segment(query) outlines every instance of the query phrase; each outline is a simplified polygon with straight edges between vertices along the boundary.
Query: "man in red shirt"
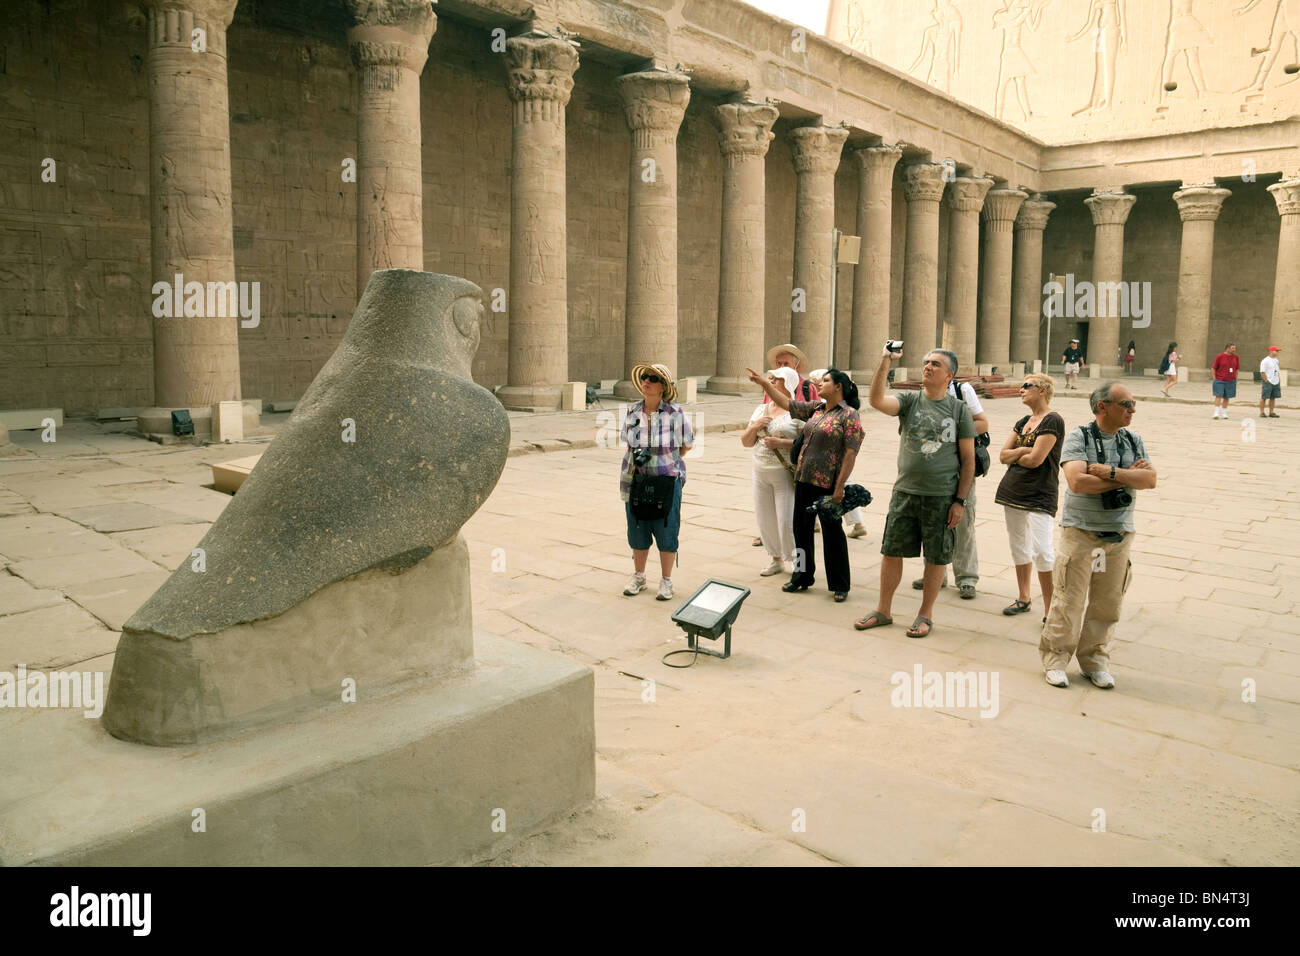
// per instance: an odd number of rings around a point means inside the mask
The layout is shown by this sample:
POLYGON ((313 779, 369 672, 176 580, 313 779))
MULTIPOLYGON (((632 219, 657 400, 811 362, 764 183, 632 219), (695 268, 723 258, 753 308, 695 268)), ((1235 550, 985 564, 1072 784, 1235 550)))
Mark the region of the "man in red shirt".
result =
POLYGON ((1228 343, 1223 351, 1213 360, 1212 367, 1214 373, 1213 390, 1215 405, 1213 418, 1227 420, 1228 416, 1227 411, 1229 400, 1235 396, 1237 377, 1241 359, 1237 356, 1235 343, 1228 343))

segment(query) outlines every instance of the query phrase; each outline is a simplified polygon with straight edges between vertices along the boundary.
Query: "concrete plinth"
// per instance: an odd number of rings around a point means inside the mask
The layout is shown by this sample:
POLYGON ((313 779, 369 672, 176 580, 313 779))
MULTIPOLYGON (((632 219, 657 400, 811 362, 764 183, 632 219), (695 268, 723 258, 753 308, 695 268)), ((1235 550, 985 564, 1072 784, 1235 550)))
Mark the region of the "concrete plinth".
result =
MULTIPOLYGON (((184 439, 176 439, 173 434, 171 412, 185 406, 143 408, 139 410, 137 418, 137 429, 140 433, 153 437, 166 443, 170 440, 188 440, 188 436, 184 439)), ((190 413, 195 429, 194 438, 200 440, 213 440, 213 405, 184 408, 190 413)), ((243 399, 242 429, 245 436, 261 427, 262 400, 257 398, 243 399)))
POLYGON ((252 865, 420 865, 466 861, 497 852, 594 799, 594 684, 589 668, 490 634, 475 632, 476 668, 457 681, 334 706, 305 720, 207 747, 159 749, 118 741, 80 710, 0 711, 0 726, 12 764, 24 772, 0 775, 0 864, 223 866, 252 865), (202 808, 205 832, 195 832, 197 810, 202 808))
POLYGON ((507 386, 498 388, 495 394, 505 408, 512 410, 537 412, 558 410, 562 407, 563 389, 560 385, 507 386))

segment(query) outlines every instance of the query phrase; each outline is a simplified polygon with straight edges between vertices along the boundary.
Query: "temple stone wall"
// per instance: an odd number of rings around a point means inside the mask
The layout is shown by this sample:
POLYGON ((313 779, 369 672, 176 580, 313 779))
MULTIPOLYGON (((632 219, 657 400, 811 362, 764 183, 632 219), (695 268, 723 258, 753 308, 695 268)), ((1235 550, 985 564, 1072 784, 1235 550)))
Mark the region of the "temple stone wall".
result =
POLYGON ((793 239, 795 215, 796 177, 788 136, 791 125, 779 119, 773 127, 775 137, 769 147, 765 161, 766 208, 765 215, 766 252, 765 341, 774 344, 790 342, 791 324, 791 300, 793 285, 794 261, 793 239))
MULTIPOLYGON (((678 365, 671 370, 679 376, 712 376, 716 366, 722 215, 722 160, 717 126, 713 116, 720 101, 694 90, 677 139, 678 199, 678 365)), ((626 362, 661 361, 665 359, 628 356, 626 362)), ((618 354, 612 356, 617 369, 618 354)))

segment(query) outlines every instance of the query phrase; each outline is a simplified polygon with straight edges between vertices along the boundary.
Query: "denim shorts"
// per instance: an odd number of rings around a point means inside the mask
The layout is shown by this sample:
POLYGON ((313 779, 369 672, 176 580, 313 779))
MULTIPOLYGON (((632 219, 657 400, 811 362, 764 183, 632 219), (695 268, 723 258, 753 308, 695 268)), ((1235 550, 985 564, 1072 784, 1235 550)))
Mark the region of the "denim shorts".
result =
POLYGON ((1230 399, 1235 398, 1236 392, 1236 381, 1228 381, 1214 380, 1213 385, 1213 397, 1230 399))
POLYGON ((678 549, 678 536, 679 530, 683 481, 680 477, 675 481, 672 508, 666 517, 657 521, 640 521, 634 516, 630 502, 625 502, 628 544, 634 550, 646 550, 650 548, 652 539, 661 553, 675 553, 678 549))
POLYGON ((1262 383, 1261 400, 1277 399, 1281 397, 1281 388, 1280 383, 1274 384, 1265 381, 1262 383))

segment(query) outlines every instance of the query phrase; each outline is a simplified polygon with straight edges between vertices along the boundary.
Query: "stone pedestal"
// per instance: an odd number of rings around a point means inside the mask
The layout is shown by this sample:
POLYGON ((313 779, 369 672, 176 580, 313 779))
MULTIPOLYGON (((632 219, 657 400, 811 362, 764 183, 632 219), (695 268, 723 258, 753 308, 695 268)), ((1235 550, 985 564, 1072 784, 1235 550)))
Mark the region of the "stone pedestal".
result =
POLYGON ((745 370, 749 367, 760 369, 764 358, 765 276, 765 156, 774 133, 770 131, 778 115, 776 108, 765 104, 744 102, 721 104, 717 109, 723 160, 722 221, 720 258, 717 373, 709 379, 708 389, 715 393, 742 394, 753 390, 745 370))
POLYGON ((358 81, 357 198, 357 292, 360 297, 373 270, 394 268, 423 269, 420 77, 437 23, 430 4, 417 0, 344 0, 350 23, 346 36, 358 81))
POLYGON ((1179 343, 1179 352, 1191 365, 1199 368, 1208 366, 1211 360, 1208 340, 1215 223, 1220 213, 1223 201, 1231 194, 1229 190, 1217 187, 1211 182, 1197 185, 1186 184, 1173 194, 1182 222, 1182 231, 1174 340, 1179 343))
POLYGON ((891 301, 892 220, 893 173, 902 151, 895 146, 877 146, 853 151, 859 166, 859 196, 857 226, 861 241, 861 257, 855 273, 850 366, 856 369, 869 369, 878 363, 885 339, 902 337, 902 331, 890 329, 891 301))
POLYGON ((1300 346, 1300 178, 1292 178, 1267 187, 1275 200, 1281 219, 1278 247, 1275 284, 1269 340, 1268 344, 1281 346, 1281 363, 1292 368, 1300 367, 1300 355, 1296 354, 1300 346))
POLYGON ((794 288, 803 290, 805 311, 791 311, 791 340, 804 351, 812 368, 826 368, 834 363, 829 351, 832 271, 835 267, 832 239, 834 227, 834 178, 848 130, 842 127, 811 126, 791 130, 790 139, 797 179, 794 245, 794 288))
POLYGON ((115 739, 96 721, 73 709, 0 710, 0 731, 9 758, 27 771, 0 775, 0 865, 159 866, 414 866, 463 862, 492 855, 594 800, 594 717, 592 672, 585 666, 476 630, 474 668, 458 681, 373 696, 360 689, 355 703, 343 703, 336 687, 334 705, 306 720, 274 727, 214 746, 144 747, 115 739), (206 830, 194 833, 195 809, 203 809, 206 830))
POLYGON ((958 177, 950 185, 946 197, 951 211, 949 223, 949 249, 943 336, 943 347, 956 353, 960 370, 975 364, 979 274, 979 220, 986 193, 993 184, 991 179, 958 177))
POLYGON ((1035 361, 1041 366, 1041 359, 1035 360, 1040 344, 1039 324, 1044 299, 1042 291, 1042 240, 1048 217, 1056 204, 1044 200, 1041 194, 1036 194, 1022 203, 1016 216, 1014 228, 1014 268, 1010 350, 1012 359, 1024 362, 1035 361))
MULTIPOLYGON (((143 408, 138 410, 136 431, 162 444, 209 440, 221 440, 214 437, 213 405, 205 406, 179 406, 143 408), (178 437, 174 435, 171 414, 173 410, 187 410, 194 425, 194 437, 178 437)), ((242 431, 245 437, 261 429, 262 400, 255 398, 241 400, 242 410, 242 431)))
MULTIPOLYGON (((226 32, 235 12, 236 0, 147 0, 151 236, 152 299, 160 294, 160 284, 190 283, 235 282, 234 264, 226 32)), ((201 406, 240 398, 238 311, 220 307, 213 314, 154 316, 154 402, 160 405, 201 406)), ((174 288, 161 293, 176 296, 174 288)))
POLYGON ((998 188, 989 190, 983 208, 985 232, 981 302, 977 335, 976 356, 977 362, 1004 365, 1011 360, 1010 350, 1013 256, 1013 227, 1022 204, 1029 194, 1019 190, 998 188))
MULTIPOLYGON (((617 81, 632 139, 629 173, 626 317, 624 365, 629 371, 637 362, 662 363, 677 373, 677 186, 676 137, 691 95, 687 75, 662 69, 623 75, 617 81)), ((640 399, 635 383, 623 378, 615 387, 616 397, 640 399)))
POLYGON ((506 40, 508 89, 513 103, 511 182, 511 236, 510 257, 508 381, 496 394, 506 408, 540 411, 562 407, 562 385, 568 378, 565 108, 573 87, 573 76, 579 64, 575 44, 567 39, 545 36, 525 36, 506 40))
MULTIPOLYGON (((1099 190, 1085 200, 1093 218, 1095 234, 1093 283, 1096 290, 1107 288, 1103 284, 1122 282, 1123 262, 1124 224, 1137 197, 1117 189, 1099 190)), ((1089 368, 1118 354, 1122 316, 1109 314, 1109 296, 1099 294, 1095 297, 1096 313, 1089 323, 1088 348, 1089 368)))
POLYGON ((944 192, 944 166, 937 164, 913 164, 905 168, 904 194, 907 204, 907 218, 903 286, 903 327, 904 353, 910 365, 919 368, 922 356, 936 345, 938 289, 939 204, 944 192))

